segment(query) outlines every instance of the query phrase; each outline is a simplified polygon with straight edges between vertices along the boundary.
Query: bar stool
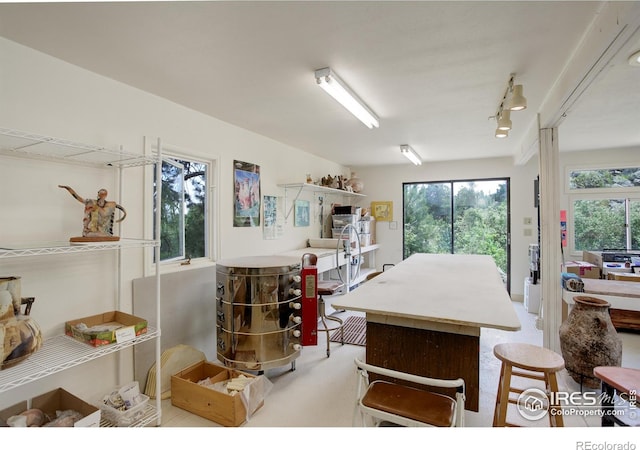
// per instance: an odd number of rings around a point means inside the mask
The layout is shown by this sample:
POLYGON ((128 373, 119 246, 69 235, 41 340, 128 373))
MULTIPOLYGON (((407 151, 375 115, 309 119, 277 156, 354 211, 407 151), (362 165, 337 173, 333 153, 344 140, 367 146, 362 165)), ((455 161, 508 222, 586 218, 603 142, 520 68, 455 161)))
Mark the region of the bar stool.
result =
POLYGON ((548 349, 525 343, 504 343, 494 346, 493 353, 502 363, 494 414, 493 427, 514 426, 519 426, 506 421, 508 403, 518 404, 518 400, 510 398, 510 393, 522 394, 525 390, 511 386, 512 377, 518 377, 544 381, 545 387, 545 393, 548 403, 548 415, 550 426, 563 427, 563 419, 561 414, 554 414, 562 407, 558 404, 556 395, 550 395, 558 392, 558 383, 556 374, 564 368, 564 360, 562 356, 548 349))
POLYGON ((326 315, 325 303, 322 295, 332 295, 339 291, 345 284, 338 282, 328 282, 318 281, 318 315, 323 328, 318 327, 317 332, 326 332, 327 339, 327 347, 326 352, 328 358, 330 355, 330 331, 340 330, 341 334, 341 344, 344 345, 344 337, 343 320, 336 317, 326 315), (331 327, 327 321, 333 321, 339 324, 338 325, 331 327))

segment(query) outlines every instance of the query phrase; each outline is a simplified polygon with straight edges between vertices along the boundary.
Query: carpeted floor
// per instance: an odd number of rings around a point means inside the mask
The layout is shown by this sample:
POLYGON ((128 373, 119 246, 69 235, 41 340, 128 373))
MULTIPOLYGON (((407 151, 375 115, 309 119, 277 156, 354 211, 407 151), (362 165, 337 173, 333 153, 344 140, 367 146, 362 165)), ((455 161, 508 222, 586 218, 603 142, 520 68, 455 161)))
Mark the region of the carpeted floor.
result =
MULTIPOLYGON (((366 318, 362 316, 348 316, 344 322, 343 330, 344 332, 344 343, 362 346, 366 346, 366 318)), ((341 342, 341 335, 340 330, 335 330, 330 336, 330 342, 341 342)))

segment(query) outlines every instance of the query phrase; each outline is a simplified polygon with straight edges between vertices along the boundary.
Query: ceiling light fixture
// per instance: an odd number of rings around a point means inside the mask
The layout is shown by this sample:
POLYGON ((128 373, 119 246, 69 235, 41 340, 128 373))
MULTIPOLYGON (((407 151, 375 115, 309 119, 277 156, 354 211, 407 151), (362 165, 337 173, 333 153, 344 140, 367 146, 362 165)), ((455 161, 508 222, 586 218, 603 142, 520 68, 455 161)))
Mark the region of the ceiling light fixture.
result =
POLYGON ((640 65, 640 51, 638 51, 636 52, 630 56, 628 61, 631 66, 634 66, 639 67, 640 65))
POLYGON ((422 164, 422 160, 420 156, 412 149, 412 147, 406 144, 404 144, 400 146, 401 153, 414 164, 417 166, 422 164))
POLYGON ((363 101, 341 80, 330 67, 315 70, 315 76, 317 84, 330 95, 361 121, 370 129, 379 127, 379 119, 363 101))
POLYGON ((496 129, 495 136, 497 138, 504 138, 508 137, 508 130, 506 130, 496 129))
POLYGON ((497 128, 495 134, 495 138, 504 138, 508 137, 509 131, 512 127, 512 122, 510 116, 510 111, 519 111, 527 108, 527 101, 523 94, 523 85, 514 85, 515 75, 513 72, 509 79, 507 88, 501 100, 495 115, 489 117, 490 120, 495 119, 497 123, 497 128))
POLYGON ((523 94, 523 85, 515 85, 512 90, 510 99, 507 105, 507 108, 512 111, 519 111, 527 108, 527 101, 523 94))
POLYGON ((509 131, 512 127, 512 122, 510 119, 510 111, 508 110, 504 110, 499 114, 498 119, 498 124, 497 128, 500 130, 504 130, 509 131))

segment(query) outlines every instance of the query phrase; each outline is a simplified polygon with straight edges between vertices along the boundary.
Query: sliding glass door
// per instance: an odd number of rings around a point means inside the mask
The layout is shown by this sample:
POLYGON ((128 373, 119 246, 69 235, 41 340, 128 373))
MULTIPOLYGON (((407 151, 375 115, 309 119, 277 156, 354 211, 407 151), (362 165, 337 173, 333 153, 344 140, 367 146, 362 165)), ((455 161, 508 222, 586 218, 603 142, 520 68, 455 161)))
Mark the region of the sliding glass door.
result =
POLYGON ((491 179, 489 180, 461 180, 441 182, 407 183, 403 184, 403 253, 404 259, 414 253, 446 253, 491 255, 502 273, 508 290, 510 290, 510 237, 509 179, 491 179))

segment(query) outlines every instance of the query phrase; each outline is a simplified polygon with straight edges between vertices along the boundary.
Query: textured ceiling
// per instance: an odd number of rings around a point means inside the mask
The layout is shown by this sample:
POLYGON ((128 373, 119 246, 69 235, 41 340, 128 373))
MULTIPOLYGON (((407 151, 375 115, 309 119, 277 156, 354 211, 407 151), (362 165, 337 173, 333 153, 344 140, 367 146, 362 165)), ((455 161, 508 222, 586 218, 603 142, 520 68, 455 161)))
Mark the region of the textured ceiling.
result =
MULTIPOLYGON (((536 126, 538 112, 602 6, 600 2, 488 1, 432 1, 204 2, 25 3, 0 4, 0 36, 300 149, 349 166, 406 164, 398 145, 408 143, 427 161, 450 160, 518 155, 529 130, 536 126), (380 129, 369 130, 316 86, 313 71, 326 66, 330 66, 357 92, 380 117, 380 129), (516 73, 516 84, 523 84, 529 107, 525 111, 512 113, 513 129, 508 139, 494 139, 495 121, 488 118, 495 113, 511 72, 516 73)), ((580 99, 560 129, 562 151, 640 145, 640 69, 626 65, 627 52, 640 49, 637 31, 580 99)))

